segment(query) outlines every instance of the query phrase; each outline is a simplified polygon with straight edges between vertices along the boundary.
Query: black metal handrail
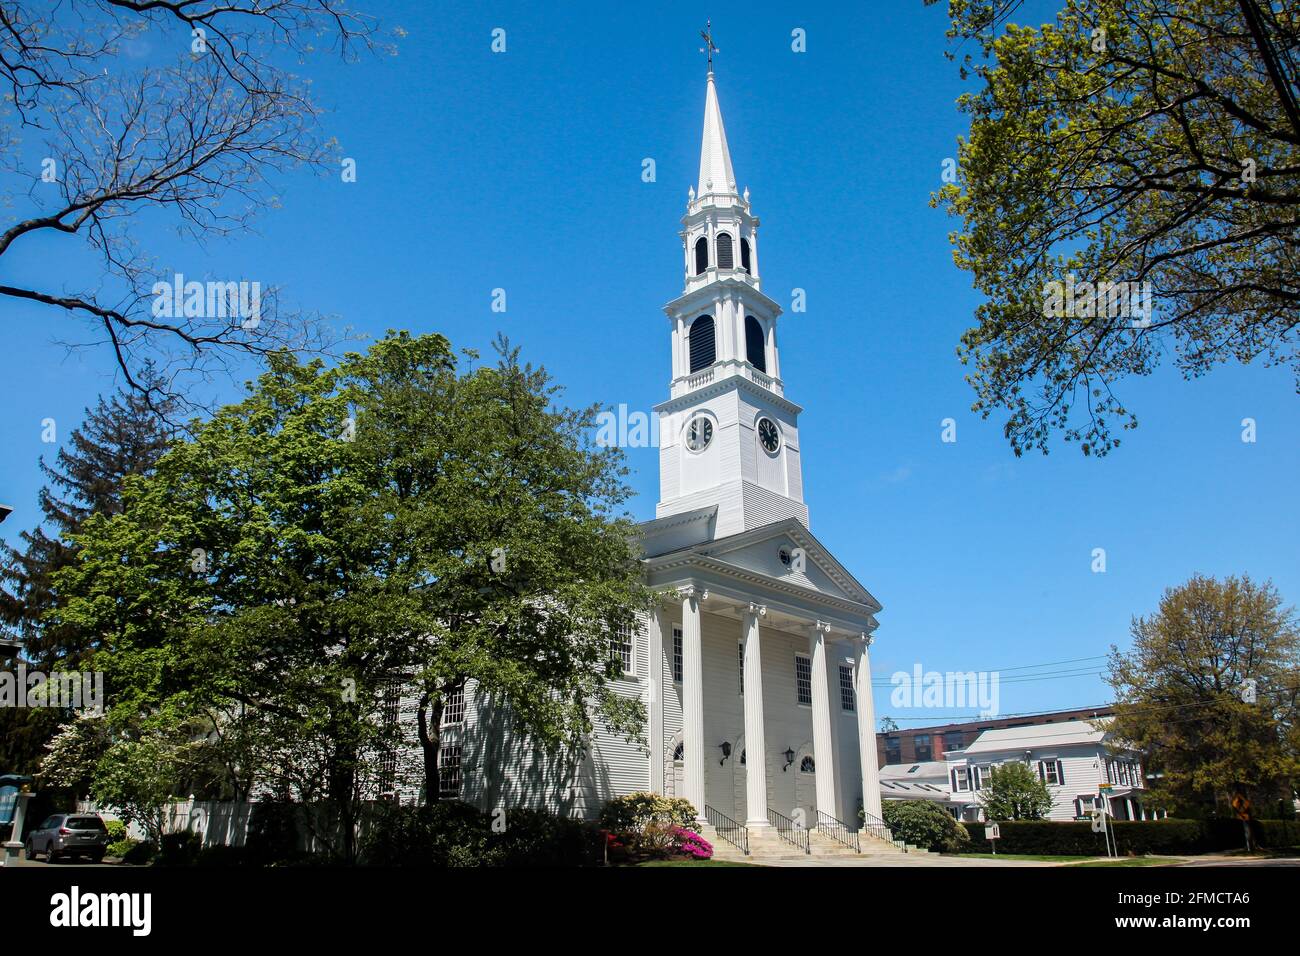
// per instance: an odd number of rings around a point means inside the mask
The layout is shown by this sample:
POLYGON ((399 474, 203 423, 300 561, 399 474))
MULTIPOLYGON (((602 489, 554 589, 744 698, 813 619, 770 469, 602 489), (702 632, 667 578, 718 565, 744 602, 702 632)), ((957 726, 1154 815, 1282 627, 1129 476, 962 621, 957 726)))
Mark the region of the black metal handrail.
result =
POLYGON ((791 818, 770 808, 768 808, 768 819, 780 838, 799 848, 806 854, 811 854, 810 840, 807 829, 802 826, 797 826, 791 818))
POLYGON ((894 838, 888 827, 881 819, 863 811, 864 822, 862 830, 875 838, 891 844, 904 852, 908 852, 906 844, 902 841, 894 838))
POLYGON ((818 811, 817 829, 835 841, 860 853, 861 849, 858 832, 833 816, 822 811, 818 811))
POLYGON ((749 855, 749 848, 748 831, 746 827, 715 809, 705 805, 705 817, 720 837, 738 848, 745 854, 749 855))

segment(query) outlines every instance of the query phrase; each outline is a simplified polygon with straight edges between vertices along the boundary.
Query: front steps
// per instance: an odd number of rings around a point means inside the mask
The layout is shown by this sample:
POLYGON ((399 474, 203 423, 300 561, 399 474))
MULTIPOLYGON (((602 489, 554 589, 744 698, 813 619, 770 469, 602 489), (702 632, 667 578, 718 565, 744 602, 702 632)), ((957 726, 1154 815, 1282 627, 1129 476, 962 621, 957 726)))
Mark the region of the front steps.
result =
MULTIPOLYGON (((902 855, 903 851, 893 845, 860 833, 861 853, 816 830, 808 831, 810 853, 805 853, 801 848, 781 838, 776 829, 771 827, 748 827, 749 855, 745 854, 737 847, 720 836, 712 825, 701 825, 698 832, 714 846, 714 860, 760 864, 767 862, 812 862, 822 860, 902 855)), ((909 852, 924 852, 909 848, 909 852)))

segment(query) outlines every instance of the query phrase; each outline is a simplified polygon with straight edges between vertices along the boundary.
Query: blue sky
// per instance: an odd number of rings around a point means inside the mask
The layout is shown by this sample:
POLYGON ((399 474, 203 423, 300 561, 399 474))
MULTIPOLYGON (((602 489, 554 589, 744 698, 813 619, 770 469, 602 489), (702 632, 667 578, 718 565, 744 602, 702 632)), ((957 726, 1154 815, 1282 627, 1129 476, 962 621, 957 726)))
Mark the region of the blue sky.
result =
MULTIPOLYGON (((805 407, 800 429, 812 530, 885 605, 872 662, 879 682, 896 670, 1003 670, 1002 713, 1104 703, 1109 692, 1095 673, 1110 643, 1127 644, 1130 617, 1152 611, 1162 591, 1196 572, 1271 577, 1289 601, 1300 599, 1295 476, 1300 473, 1300 406, 1285 370, 1229 367, 1187 383, 1170 367, 1120 390, 1143 424, 1106 460, 1085 459, 1071 447, 1015 460, 1001 434, 1001 420, 979 420, 954 349, 978 302, 967 275, 954 268, 946 235, 954 224, 927 203, 964 124, 953 103, 964 87, 944 54, 945 11, 913 1, 792 12, 773 4, 563 5, 435 4, 364 2, 407 31, 398 55, 345 66, 324 58, 307 64, 330 131, 357 163, 357 183, 298 174, 277 182, 281 206, 262 217, 257 235, 202 248, 180 244, 160 226, 154 248, 184 274, 240 277, 281 286, 286 300, 373 336, 390 327, 446 333, 455 346, 486 349, 499 328, 567 387, 567 401, 649 408, 667 395, 670 338, 661 305, 680 293, 682 253, 676 232, 697 168, 705 84, 697 32, 711 15, 720 51, 715 69, 737 179, 761 218, 764 291, 788 306, 793 287, 807 290, 808 312, 783 317, 780 338, 786 395, 805 407), (940 421, 958 421, 958 442, 940 442, 940 421), (1242 418, 1257 419, 1257 443, 1240 441, 1242 418), (490 52, 491 30, 506 29, 507 53, 490 52), (508 312, 490 311, 492 289, 506 289, 508 312), (807 31, 807 53, 791 52, 792 29, 807 31), (1091 572, 1093 548, 1106 549, 1107 572, 1091 572), (657 182, 641 182, 643 158, 656 160, 657 182)), ((104 349, 67 353, 57 342, 90 335, 59 312, 6 301, 0 499, 18 510, 0 529, 8 540, 34 520, 42 418, 55 417, 63 437, 114 378, 104 349)), ((53 290, 82 288, 96 277, 72 239, 45 236, 6 256, 0 274, 53 290)), ((657 493, 657 450, 631 449, 636 517, 652 517, 657 493)), ((897 710, 878 692, 877 710, 907 726, 956 711, 897 710)))

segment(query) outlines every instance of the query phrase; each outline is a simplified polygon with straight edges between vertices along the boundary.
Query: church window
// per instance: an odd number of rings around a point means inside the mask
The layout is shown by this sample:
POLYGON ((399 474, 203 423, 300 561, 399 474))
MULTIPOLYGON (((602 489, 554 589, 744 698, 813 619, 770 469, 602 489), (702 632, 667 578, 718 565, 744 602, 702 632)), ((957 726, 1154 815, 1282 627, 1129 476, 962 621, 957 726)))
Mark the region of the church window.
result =
POLYGON ((708 243, 706 237, 700 237, 695 244, 695 275, 703 274, 708 269, 708 243))
POLYGON ((678 743, 674 749, 672 758, 674 762, 680 762, 684 760, 684 743, 678 743))
POLYGON ((741 265, 741 269, 747 273, 751 273, 751 257, 749 240, 741 238, 740 243, 741 265))
POLYGON ((720 233, 717 237, 717 264, 719 269, 729 270, 734 268, 732 237, 727 233, 720 233))
POLYGON ((746 316, 745 325, 746 359, 751 365, 760 371, 766 372, 764 337, 763 330, 758 320, 752 316, 746 316))
POLYGON ((795 655, 795 664, 797 691, 797 704, 811 706, 812 702, 811 677, 811 660, 807 655, 795 655))
POLYGON ((462 746, 458 744, 449 744, 442 747, 439 756, 438 768, 440 796, 444 798, 457 798, 460 794, 462 777, 461 772, 462 746))
POLYGON ((611 634, 611 657, 619 666, 623 675, 628 676, 635 676, 634 649, 632 632, 630 626, 622 626, 611 634))
POLYGON ((681 683, 683 678, 683 641, 682 630, 680 626, 674 625, 672 630, 673 652, 672 666, 673 680, 678 683, 681 683))
POLYGON ((851 665, 841 664, 839 668, 839 678, 842 710, 846 712, 855 712, 855 700, 853 684, 853 669, 851 665))
POLYGON ((460 724, 464 722, 465 709, 465 688, 463 683, 446 693, 442 719, 443 726, 460 724))
POLYGON ((714 321, 711 316, 701 316, 694 321, 690 327, 688 335, 690 366, 690 373, 694 373, 713 365, 716 357, 714 321))
POLYGON ((801 773, 810 774, 815 773, 815 760, 813 756, 807 755, 802 758, 799 769, 801 773))

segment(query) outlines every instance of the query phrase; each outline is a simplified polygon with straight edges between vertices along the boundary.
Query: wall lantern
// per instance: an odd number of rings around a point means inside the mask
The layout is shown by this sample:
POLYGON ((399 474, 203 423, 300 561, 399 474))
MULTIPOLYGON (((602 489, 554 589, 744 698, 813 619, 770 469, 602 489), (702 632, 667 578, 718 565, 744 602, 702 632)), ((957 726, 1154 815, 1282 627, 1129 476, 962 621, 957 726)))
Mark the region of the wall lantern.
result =
POLYGON ((732 746, 730 742, 724 741, 719 745, 722 752, 722 758, 720 761, 720 766, 724 764, 726 759, 730 757, 732 753, 732 746))
POLYGON ((783 768, 783 772, 788 771, 789 766, 793 764, 796 755, 793 749, 787 748, 783 755, 786 761, 785 765, 783 768))

